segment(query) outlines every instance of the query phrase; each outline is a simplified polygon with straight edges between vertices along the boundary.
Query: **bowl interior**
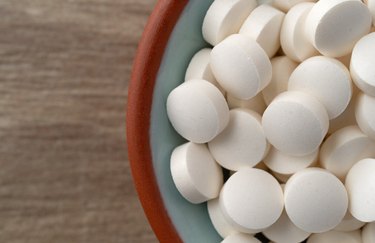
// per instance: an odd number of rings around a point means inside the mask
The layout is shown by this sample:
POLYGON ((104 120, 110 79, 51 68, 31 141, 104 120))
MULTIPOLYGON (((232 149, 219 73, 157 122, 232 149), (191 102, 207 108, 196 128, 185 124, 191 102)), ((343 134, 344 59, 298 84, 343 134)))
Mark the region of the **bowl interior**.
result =
POLYGON ((200 49, 209 46, 202 37, 201 28, 205 14, 213 0, 190 0, 179 19, 173 31, 167 46, 158 74, 155 86, 153 97, 151 117, 151 144, 153 164, 158 186, 166 209, 179 235, 184 242, 195 242, 216 243, 222 240, 211 224, 205 204, 195 205, 189 203, 181 196, 174 185, 170 171, 170 154, 175 147, 185 142, 174 130, 168 120, 166 110, 166 99, 171 90, 183 82, 186 69, 191 58, 200 49))

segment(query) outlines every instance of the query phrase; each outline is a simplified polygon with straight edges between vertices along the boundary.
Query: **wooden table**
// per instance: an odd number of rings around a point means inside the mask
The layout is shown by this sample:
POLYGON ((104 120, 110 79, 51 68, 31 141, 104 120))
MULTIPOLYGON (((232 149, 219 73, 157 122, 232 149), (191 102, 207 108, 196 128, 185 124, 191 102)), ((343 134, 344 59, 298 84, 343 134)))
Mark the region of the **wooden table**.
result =
POLYGON ((154 0, 0 0, 0 142, 0 243, 120 243, 157 242, 146 220, 133 188, 127 157, 125 135, 125 110, 128 82, 135 50, 143 28, 155 2, 154 0))

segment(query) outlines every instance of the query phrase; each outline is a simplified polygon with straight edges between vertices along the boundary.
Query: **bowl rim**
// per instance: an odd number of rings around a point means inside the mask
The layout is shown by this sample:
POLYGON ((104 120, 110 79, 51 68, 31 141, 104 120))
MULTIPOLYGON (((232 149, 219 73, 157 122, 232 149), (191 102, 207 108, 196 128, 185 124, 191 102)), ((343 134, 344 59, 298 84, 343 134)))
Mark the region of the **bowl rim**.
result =
POLYGON ((152 161, 150 138, 150 127, 152 103, 154 87, 161 62, 170 37, 175 26, 189 0, 159 0, 151 14, 140 41, 134 62, 132 72, 128 93, 128 99, 126 121, 126 132, 129 161, 134 183, 141 203, 144 211, 153 230, 160 242, 183 242, 172 222, 165 207, 159 190, 154 172, 152 161))

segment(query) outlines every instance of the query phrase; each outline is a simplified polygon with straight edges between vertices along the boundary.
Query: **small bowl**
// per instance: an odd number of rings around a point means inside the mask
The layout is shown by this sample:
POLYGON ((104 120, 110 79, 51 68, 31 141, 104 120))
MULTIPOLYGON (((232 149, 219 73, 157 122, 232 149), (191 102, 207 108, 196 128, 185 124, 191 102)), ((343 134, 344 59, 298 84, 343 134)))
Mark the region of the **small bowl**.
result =
POLYGON ((175 147, 185 142, 174 130, 168 120, 166 110, 166 99, 171 90, 183 82, 186 69, 190 60, 195 53, 202 48, 209 46, 203 39, 201 29, 205 13, 214 0, 159 0, 150 18, 142 38, 134 64, 129 91, 127 117, 127 139, 130 163, 135 185, 144 210, 153 229, 160 242, 193 242, 216 243, 222 240, 211 224, 205 204, 193 205, 186 201, 178 192, 173 182, 170 171, 170 154, 175 147))

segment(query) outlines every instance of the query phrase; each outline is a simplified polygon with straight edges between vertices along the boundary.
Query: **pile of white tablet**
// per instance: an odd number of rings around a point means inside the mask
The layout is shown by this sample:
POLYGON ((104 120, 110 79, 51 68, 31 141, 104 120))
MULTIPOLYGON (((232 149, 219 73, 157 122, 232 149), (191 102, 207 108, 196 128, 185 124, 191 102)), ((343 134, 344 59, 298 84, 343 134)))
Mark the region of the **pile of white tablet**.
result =
POLYGON ((215 0, 207 11, 202 28, 203 37, 213 48, 205 48, 194 55, 187 69, 184 83, 172 90, 167 99, 167 110, 170 122, 176 131, 189 142, 174 149, 171 156, 171 173, 176 186, 182 196, 192 203, 207 203, 208 211, 213 225, 226 243, 249 242, 261 242, 252 236, 260 231, 274 243, 297 243, 308 239, 307 243, 375 243, 375 34, 371 31, 375 18, 375 0, 362 1, 358 0, 274 0, 260 5, 254 0, 215 0), (225 182, 222 168, 232 172, 225 182))

